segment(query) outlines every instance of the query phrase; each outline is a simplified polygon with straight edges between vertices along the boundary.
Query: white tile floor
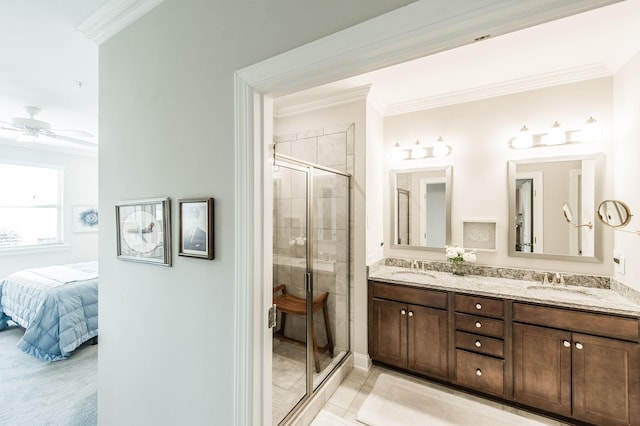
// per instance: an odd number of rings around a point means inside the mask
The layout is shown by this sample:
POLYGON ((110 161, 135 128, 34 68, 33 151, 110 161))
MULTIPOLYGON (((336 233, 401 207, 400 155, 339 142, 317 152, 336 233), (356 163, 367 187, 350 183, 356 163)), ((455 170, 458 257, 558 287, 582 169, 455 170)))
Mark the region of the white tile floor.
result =
POLYGON ((356 425, 360 426, 364 424, 357 421, 357 413, 370 393, 377 379, 382 372, 400 377, 415 383, 419 383, 441 391, 445 394, 460 397, 483 404, 488 410, 490 407, 519 415, 524 419, 538 421, 541 425, 556 426, 566 426, 566 424, 554 420, 498 403, 490 401, 454 390, 428 381, 380 367, 375 366, 368 371, 354 368, 326 404, 323 409, 315 418, 310 425, 315 426, 356 425))

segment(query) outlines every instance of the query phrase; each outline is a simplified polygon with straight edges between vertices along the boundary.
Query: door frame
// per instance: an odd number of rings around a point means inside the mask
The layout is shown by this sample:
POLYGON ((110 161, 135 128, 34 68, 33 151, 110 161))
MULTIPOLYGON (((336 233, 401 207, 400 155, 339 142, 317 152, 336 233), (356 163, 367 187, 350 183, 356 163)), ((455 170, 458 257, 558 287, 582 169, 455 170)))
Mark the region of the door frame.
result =
MULTIPOLYGON (((234 354, 233 425, 262 425, 271 423, 271 362, 269 353, 265 350, 268 332, 266 295, 270 292, 271 243, 270 214, 272 205, 265 170, 269 165, 269 147, 273 138, 273 97, 287 94, 472 43, 480 36, 496 36, 617 2, 619 0, 522 0, 516 3, 509 0, 479 0, 472 2, 441 0, 420 0, 367 21, 236 71, 234 75, 234 203, 236 222, 234 228, 234 316, 233 320, 234 354)), ((366 330, 355 330, 353 334, 366 333, 366 330)), ((367 285, 355 281, 354 286, 367 285)))

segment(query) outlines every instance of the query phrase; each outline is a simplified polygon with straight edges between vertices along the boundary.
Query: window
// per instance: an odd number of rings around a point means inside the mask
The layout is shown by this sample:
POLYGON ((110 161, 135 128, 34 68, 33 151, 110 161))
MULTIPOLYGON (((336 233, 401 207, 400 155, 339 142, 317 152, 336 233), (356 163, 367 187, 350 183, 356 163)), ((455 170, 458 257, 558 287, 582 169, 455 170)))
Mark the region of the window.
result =
POLYGON ((62 194, 63 170, 59 168, 0 163, 0 248, 33 246, 62 243, 62 194))

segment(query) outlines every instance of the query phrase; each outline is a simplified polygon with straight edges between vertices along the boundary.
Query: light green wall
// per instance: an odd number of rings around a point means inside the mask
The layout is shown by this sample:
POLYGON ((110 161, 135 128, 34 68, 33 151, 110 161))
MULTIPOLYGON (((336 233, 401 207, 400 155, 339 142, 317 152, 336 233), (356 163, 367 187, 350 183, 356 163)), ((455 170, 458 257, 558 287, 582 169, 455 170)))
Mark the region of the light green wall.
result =
POLYGON ((227 425, 232 423, 234 387, 234 179, 234 71, 411 2, 404 0, 300 1, 229 1, 168 0, 100 47, 100 205, 102 212, 100 251, 101 282, 98 411, 100 425, 156 424, 227 425), (177 198, 212 196, 215 200, 215 261, 177 257, 174 244, 174 266, 170 268, 116 260, 114 204, 119 200, 169 196, 173 202, 173 235, 177 235, 177 198))

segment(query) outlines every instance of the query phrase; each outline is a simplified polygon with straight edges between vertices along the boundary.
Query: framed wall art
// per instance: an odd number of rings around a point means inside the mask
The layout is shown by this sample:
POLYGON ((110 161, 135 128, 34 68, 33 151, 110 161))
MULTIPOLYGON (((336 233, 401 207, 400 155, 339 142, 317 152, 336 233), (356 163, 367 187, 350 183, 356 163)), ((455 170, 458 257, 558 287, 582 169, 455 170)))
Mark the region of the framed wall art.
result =
POLYGON ((210 259, 214 259, 214 238, 213 229, 214 223, 213 198, 196 198, 192 199, 179 199, 179 256, 183 256, 210 259))
POLYGON ((129 261, 159 264, 165 266, 171 266, 170 209, 170 201, 168 197, 151 199, 117 202, 116 207, 117 239, 117 255, 119 259, 129 261))
POLYGON ((72 211, 73 218, 72 223, 72 228, 73 232, 97 232, 98 230, 99 220, 98 209, 96 205, 74 205, 72 211))

